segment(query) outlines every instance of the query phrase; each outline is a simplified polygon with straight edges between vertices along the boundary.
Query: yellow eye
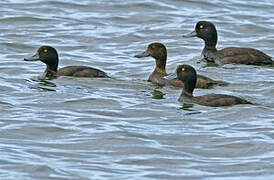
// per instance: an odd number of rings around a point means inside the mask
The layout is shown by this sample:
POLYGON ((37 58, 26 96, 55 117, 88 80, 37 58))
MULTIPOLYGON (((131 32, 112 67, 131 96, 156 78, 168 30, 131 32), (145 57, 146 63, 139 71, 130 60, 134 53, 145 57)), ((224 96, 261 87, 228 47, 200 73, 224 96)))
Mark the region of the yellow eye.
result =
POLYGON ((47 53, 49 51, 46 49, 44 49, 44 52, 47 53))
POLYGON ((184 66, 181 70, 184 71, 185 71, 185 70, 184 66))
POLYGON ((200 29, 203 29, 205 27, 202 25, 200 25, 200 29))

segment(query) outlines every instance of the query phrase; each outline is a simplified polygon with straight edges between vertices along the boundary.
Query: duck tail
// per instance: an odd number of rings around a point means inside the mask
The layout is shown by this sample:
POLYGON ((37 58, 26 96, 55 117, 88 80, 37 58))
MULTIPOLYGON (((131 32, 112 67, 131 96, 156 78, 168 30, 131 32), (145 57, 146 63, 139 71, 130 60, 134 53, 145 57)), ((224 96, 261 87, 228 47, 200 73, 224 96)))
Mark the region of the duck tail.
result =
POLYGON ((244 99, 243 98, 241 104, 248 104, 255 105, 255 104, 251 102, 244 99))
POLYGON ((230 84, 229 83, 224 81, 216 81, 215 79, 214 84, 222 86, 226 86, 230 84))
POLYGON ((273 58, 270 58, 268 61, 263 64, 263 66, 270 67, 274 67, 274 62, 273 58))

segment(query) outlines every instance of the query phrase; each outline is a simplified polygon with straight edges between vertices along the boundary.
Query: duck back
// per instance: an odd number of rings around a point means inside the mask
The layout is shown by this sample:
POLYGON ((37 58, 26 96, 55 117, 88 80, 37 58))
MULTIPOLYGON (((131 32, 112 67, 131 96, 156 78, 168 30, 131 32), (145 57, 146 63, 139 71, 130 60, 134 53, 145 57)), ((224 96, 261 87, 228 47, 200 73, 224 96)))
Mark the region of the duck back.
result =
POLYGON ((66 67, 58 69, 57 76, 65 76, 82 77, 90 77, 92 78, 97 77, 104 78, 109 77, 105 72, 95 68, 84 66, 68 66, 66 67))
POLYGON ((252 104, 252 103, 248 101, 238 97, 230 95, 220 94, 207 94, 209 95, 199 96, 195 97, 195 100, 198 104, 202 105, 215 107, 224 106, 228 106, 240 104, 252 104))
POLYGON ((256 49, 250 48, 243 48, 233 47, 229 47, 218 51, 219 60, 224 64, 233 63, 237 64, 256 65, 269 65, 274 64, 270 56, 267 55, 261 51, 256 49))

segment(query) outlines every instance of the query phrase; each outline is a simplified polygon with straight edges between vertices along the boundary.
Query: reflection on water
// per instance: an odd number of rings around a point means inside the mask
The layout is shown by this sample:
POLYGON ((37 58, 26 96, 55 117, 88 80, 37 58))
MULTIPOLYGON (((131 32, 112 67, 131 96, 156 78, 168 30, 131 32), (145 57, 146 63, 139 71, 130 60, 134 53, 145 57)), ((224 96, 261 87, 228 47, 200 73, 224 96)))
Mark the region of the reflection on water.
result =
POLYGON ((165 94, 164 93, 160 91, 155 89, 152 93, 154 99, 163 99, 165 94))
POLYGON ((0 45, 1 49, 0 60, 0 107, 1 111, 0 126, 0 148, 1 152, 0 167, 0 179, 166 179, 273 179, 273 160, 274 79, 272 67, 260 67, 239 65, 209 66, 199 61, 203 45, 200 39, 186 39, 181 36, 192 30, 198 20, 214 21, 218 30, 218 48, 237 46, 258 48, 273 57, 274 6, 272 1, 266 0, 258 2, 230 0, 225 2, 217 0, 209 1, 180 1, 176 0, 164 1, 151 0, 123 1, 112 0, 92 1, 84 0, 80 2, 59 0, 47 1, 36 0, 30 1, 0 1, 0 45), (167 72, 174 72, 177 65, 185 63, 193 65, 200 74, 231 83, 227 86, 218 86, 208 90, 195 88, 195 95, 214 93, 230 94, 242 97, 257 104, 253 106, 244 105, 219 108, 206 107, 194 104, 182 104, 177 101, 182 89, 170 87, 159 87, 146 81, 156 65, 153 59, 137 59, 132 57, 153 42, 160 42, 166 44, 168 51, 167 72), (37 76, 46 69, 42 62, 32 63, 23 62, 23 58, 37 50, 42 45, 50 45, 58 49, 60 61, 59 66, 84 65, 102 69, 110 75, 112 79, 97 79, 62 77, 50 80, 38 80, 37 76))
POLYGON ((191 108, 193 108, 194 104, 183 103, 182 107, 181 108, 182 110, 193 111, 191 108))
POLYGON ((56 87, 56 84, 50 81, 51 80, 43 79, 32 79, 31 78, 32 82, 37 83, 39 84, 36 84, 30 87, 30 88, 37 89, 43 91, 55 91, 55 89, 52 89, 56 87))

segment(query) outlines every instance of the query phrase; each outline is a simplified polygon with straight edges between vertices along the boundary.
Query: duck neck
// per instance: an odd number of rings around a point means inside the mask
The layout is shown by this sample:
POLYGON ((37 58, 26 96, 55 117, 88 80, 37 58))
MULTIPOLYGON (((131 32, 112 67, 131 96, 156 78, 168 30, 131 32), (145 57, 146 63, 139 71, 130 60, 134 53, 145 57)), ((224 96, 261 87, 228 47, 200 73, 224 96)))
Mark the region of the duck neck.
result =
POLYGON ((184 87, 179 98, 180 99, 178 100, 183 102, 188 99, 193 99, 194 98, 192 92, 187 91, 185 87, 184 87))
POLYGON ((216 63, 217 54, 216 43, 215 45, 213 44, 206 44, 205 42, 205 46, 202 52, 203 55, 205 60, 208 62, 211 62, 216 63))
POLYGON ((194 87, 189 83, 184 83, 183 89, 182 92, 182 96, 193 97, 193 93, 194 87))
POLYGON ((217 51, 216 48, 217 43, 218 39, 217 32, 215 29, 212 33, 208 34, 208 36, 204 38, 203 39, 205 43, 204 51, 217 51))
POLYGON ((56 76, 58 64, 52 65, 48 65, 47 63, 47 67, 43 75, 45 77, 52 77, 56 76))
POLYGON ((161 74, 161 75, 165 76, 169 75, 166 73, 166 57, 165 57, 161 59, 155 59, 156 61, 156 66, 153 73, 161 74))
POLYGON ((216 52, 217 51, 216 47, 216 43, 215 45, 206 44, 205 42, 205 48, 204 46, 203 52, 210 52, 208 51, 212 52, 216 52))

